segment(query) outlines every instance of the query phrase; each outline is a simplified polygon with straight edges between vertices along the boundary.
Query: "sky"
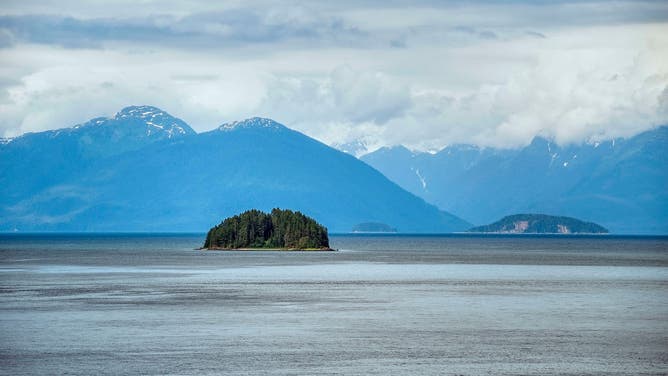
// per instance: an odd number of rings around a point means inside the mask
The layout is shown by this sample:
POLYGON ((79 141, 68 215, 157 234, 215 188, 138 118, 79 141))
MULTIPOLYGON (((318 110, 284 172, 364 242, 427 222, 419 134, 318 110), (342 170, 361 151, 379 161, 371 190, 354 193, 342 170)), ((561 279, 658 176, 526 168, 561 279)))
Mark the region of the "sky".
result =
POLYGON ((99 116, 111 116, 126 105, 154 105, 187 122, 198 132, 210 130, 223 123, 258 116, 270 118, 328 144, 346 148, 363 143, 363 150, 401 144, 416 150, 435 151, 452 144, 467 143, 487 147, 511 148, 526 145, 536 136, 547 137, 560 144, 580 143, 633 135, 668 123, 668 1, 280 1, 95 1, 5 1, 0 1, 0 137, 71 126, 99 116))

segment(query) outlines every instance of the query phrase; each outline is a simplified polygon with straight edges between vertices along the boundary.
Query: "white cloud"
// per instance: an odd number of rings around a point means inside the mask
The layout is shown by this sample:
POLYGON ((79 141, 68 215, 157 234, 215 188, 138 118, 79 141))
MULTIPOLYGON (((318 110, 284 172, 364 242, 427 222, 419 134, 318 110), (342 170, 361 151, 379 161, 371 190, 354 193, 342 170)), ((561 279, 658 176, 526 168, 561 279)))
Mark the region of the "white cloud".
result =
POLYGON ((320 78, 276 76, 269 86, 262 107, 263 112, 274 114, 290 124, 327 122, 332 123, 346 123, 355 124, 372 123, 380 125, 385 124, 388 120, 401 115, 410 105, 409 87, 396 82, 382 72, 357 71, 345 65, 337 68, 324 77, 320 78))
POLYGON ((101 2, 81 11, 76 2, 66 2, 57 13, 52 2, 44 1, 25 6, 9 2, 4 14, 25 15, 37 14, 68 15, 82 19, 67 27, 50 36, 43 36, 41 28, 10 24, 18 19, 4 19, 7 27, 0 30, 0 137, 73 125, 101 115, 110 115, 129 104, 147 104, 159 106, 203 132, 224 122, 254 116, 267 116, 328 143, 346 143, 360 139, 372 148, 400 143, 417 149, 437 149, 452 143, 474 143, 486 146, 518 146, 528 142, 536 135, 550 136, 562 143, 631 135, 668 121, 668 32, 667 7, 660 2, 607 4, 589 3, 525 4, 518 1, 506 6, 490 3, 457 5, 437 3, 414 7, 392 4, 334 6, 311 3, 281 8, 267 4, 229 3, 226 9, 212 9, 207 1, 187 7, 149 1, 127 13, 101 2), (104 33, 130 24, 135 32, 114 38, 104 33), (255 30, 243 30, 244 19, 259 27, 255 30), (18 35, 16 30, 30 30, 30 37, 18 35), (94 19, 104 17, 104 24, 95 26, 94 19), (142 25, 140 19, 153 19, 142 25))
MULTIPOLYGON (((535 135, 550 137, 563 144, 581 142, 585 140, 630 136, 658 125, 668 124, 668 117, 661 101, 668 84, 668 67, 661 62, 668 61, 668 28, 662 25, 636 28, 620 27, 591 28, 577 32, 556 33, 539 47, 532 50, 530 59, 518 62, 505 78, 496 83, 482 83, 472 89, 448 90, 447 86, 412 91, 413 106, 403 118, 393 120, 382 135, 386 144, 401 143, 417 149, 437 149, 452 143, 474 143, 482 146, 513 147, 528 144, 535 135)), ((498 53, 507 58, 527 45, 522 41, 499 42, 489 54, 493 55, 498 53)), ((527 51, 519 51, 520 56, 527 51)))
POLYGON ((5 88, 4 100, 0 102, 0 130, 4 130, 5 136, 14 136, 25 132, 59 128, 83 122, 93 117, 110 115, 128 105, 139 104, 149 104, 158 106, 175 115, 183 118, 199 131, 211 129, 226 120, 232 120, 253 112, 261 99, 264 85, 256 72, 237 62, 222 62, 217 59, 203 59, 185 54, 169 52, 153 53, 129 53, 108 51, 68 50, 54 47, 44 48, 28 47, 11 50, 11 54, 34 68, 33 72, 27 73, 17 82, 11 82, 5 88), (43 67, 39 61, 49 56, 43 67))

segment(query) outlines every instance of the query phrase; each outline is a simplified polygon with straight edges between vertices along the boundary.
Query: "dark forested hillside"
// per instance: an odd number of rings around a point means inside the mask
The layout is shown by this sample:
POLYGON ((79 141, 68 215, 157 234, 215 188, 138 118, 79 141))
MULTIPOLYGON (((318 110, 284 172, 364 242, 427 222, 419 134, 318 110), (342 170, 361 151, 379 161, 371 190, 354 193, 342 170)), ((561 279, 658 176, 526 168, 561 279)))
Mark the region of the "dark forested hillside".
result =
POLYGON ((327 229, 311 218, 299 212, 274 208, 270 214, 254 209, 226 219, 219 225, 209 230, 203 247, 208 249, 265 248, 310 249, 321 249, 329 247, 327 229))

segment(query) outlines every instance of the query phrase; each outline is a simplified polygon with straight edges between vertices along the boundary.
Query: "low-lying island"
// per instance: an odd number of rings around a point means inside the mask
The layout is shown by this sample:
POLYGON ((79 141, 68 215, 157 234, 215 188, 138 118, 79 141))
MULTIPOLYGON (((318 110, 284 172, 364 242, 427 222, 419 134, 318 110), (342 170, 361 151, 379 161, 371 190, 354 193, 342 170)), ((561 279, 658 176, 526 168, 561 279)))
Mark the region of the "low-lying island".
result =
POLYGON ((227 218, 209 230, 202 250, 233 251, 334 251, 329 246, 327 229, 311 218, 306 216, 298 211, 275 209, 268 214, 258 210, 250 210, 235 216, 227 218))

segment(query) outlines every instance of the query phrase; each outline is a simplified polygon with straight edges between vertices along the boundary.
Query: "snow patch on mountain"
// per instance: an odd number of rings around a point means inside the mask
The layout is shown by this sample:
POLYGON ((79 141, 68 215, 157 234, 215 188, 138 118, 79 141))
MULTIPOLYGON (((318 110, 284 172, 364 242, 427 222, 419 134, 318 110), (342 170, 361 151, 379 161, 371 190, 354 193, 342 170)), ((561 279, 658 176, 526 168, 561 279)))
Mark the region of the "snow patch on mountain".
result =
POLYGON ((250 129, 254 128, 275 129, 285 129, 286 127, 279 123, 273 120, 266 118, 256 117, 252 117, 244 120, 225 123, 218 127, 218 130, 223 131, 230 131, 238 129, 250 129))
MULTIPOLYGON (((168 139, 178 135, 184 135, 195 132, 181 120, 173 117, 164 111, 156 107, 150 106, 130 106, 121 110, 108 120, 130 120, 135 119, 144 121, 147 126, 146 132, 147 136, 162 132, 166 133, 168 139)), ((101 123, 98 119, 94 119, 96 125, 101 123)))
POLYGON ((423 189, 426 190, 427 186, 427 184, 426 180, 421 174, 419 169, 415 169, 411 168, 415 173, 419 180, 421 184, 423 189))
MULTIPOLYGON (((180 136, 195 134, 196 132, 182 120, 174 117, 158 108, 151 106, 130 106, 123 109, 110 117, 100 117, 94 118, 84 123, 78 124, 71 127, 42 132, 52 138, 86 129, 92 129, 102 127, 107 127, 111 128, 115 127, 130 128, 145 125, 145 136, 153 138, 165 138, 169 139, 180 136)), ((26 133, 20 137, 30 134, 26 133)))

